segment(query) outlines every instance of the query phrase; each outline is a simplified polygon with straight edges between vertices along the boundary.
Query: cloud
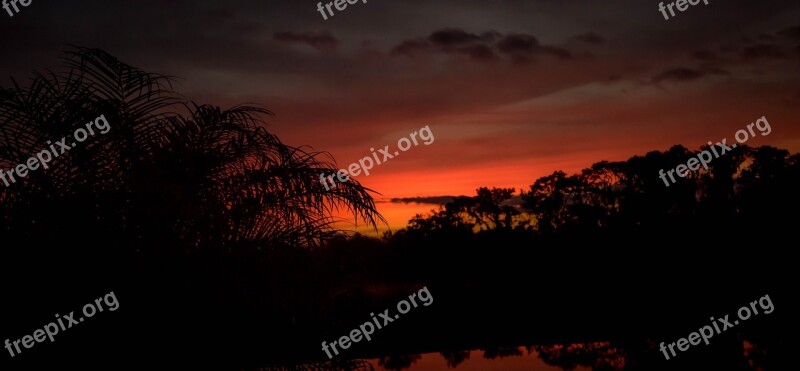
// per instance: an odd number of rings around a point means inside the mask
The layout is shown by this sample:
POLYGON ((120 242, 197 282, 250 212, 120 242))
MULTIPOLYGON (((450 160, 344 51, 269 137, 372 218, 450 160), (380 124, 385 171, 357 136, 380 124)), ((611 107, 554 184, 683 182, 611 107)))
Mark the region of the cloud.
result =
POLYGON ((405 40, 392 49, 391 54, 411 57, 427 53, 463 54, 474 60, 487 61, 497 59, 502 54, 516 62, 523 63, 530 61, 532 57, 539 55, 550 55, 562 59, 568 59, 572 57, 572 53, 568 50, 553 46, 543 46, 534 36, 527 34, 510 34, 504 35, 495 31, 487 31, 480 34, 467 32, 458 28, 445 28, 434 32, 426 38, 420 38, 405 40))
POLYGON ((394 55, 404 55, 410 57, 418 53, 429 51, 431 48, 431 44, 424 40, 407 40, 396 46, 392 49, 391 54, 394 55))
POLYGON ((778 35, 782 37, 797 41, 800 41, 800 26, 794 26, 796 27, 788 28, 778 32, 778 35))
POLYGON ((493 43, 504 35, 496 31, 487 31, 481 34, 481 40, 488 43, 493 43))
POLYGON ((452 201, 457 196, 432 196, 428 197, 415 197, 393 198, 389 202, 396 203, 415 203, 428 204, 443 205, 447 203, 452 201))
POLYGON ((730 75, 729 72, 717 67, 708 68, 704 71, 692 69, 684 67, 679 67, 667 70, 656 75, 650 80, 654 83, 669 82, 674 82, 678 83, 695 81, 700 79, 709 75, 730 75))
POLYGON ((572 53, 569 51, 565 49, 560 48, 551 46, 546 46, 541 49, 541 52, 555 56, 561 59, 568 59, 572 58, 572 53))
POLYGON ((752 46, 746 47, 742 52, 742 56, 745 60, 766 59, 783 59, 787 57, 786 53, 785 53, 778 47, 774 45, 761 44, 757 44, 752 46))
POLYGON ((543 54, 549 54, 562 59, 567 59, 573 57, 569 51, 555 47, 549 46, 542 46, 536 38, 530 35, 524 34, 512 34, 505 37, 496 44, 500 52, 508 55, 516 62, 528 62, 532 56, 543 54))
POLYGON ((434 44, 444 47, 460 46, 461 45, 467 44, 481 40, 479 36, 474 34, 468 33, 460 29, 454 28, 450 28, 437 31, 431 34, 428 39, 434 44))
POLYGON ((492 48, 484 45, 475 45, 457 49, 457 52, 469 55, 472 59, 479 60, 492 60, 498 58, 492 48))
POLYGON ((494 31, 485 32, 481 35, 470 33, 458 28, 449 28, 440 30, 434 32, 426 38, 421 38, 404 41, 392 49, 391 54, 412 57, 424 53, 441 52, 449 54, 460 54, 465 55, 474 60, 483 61, 495 60, 497 56, 491 44, 502 35, 494 31))
POLYGON ((290 43, 294 43, 307 44, 323 52, 335 50, 338 45, 339 41, 328 32, 327 31, 319 33, 305 33, 283 32, 277 32, 273 35, 275 40, 290 43))
POLYGON ((594 32, 590 32, 581 34, 572 37, 572 39, 585 43, 590 44, 603 44, 605 41, 600 35, 594 32))
POLYGON ((499 50, 504 53, 533 52, 539 47, 539 43, 537 39, 531 35, 519 34, 513 34, 508 36, 507 36, 497 44, 499 50))

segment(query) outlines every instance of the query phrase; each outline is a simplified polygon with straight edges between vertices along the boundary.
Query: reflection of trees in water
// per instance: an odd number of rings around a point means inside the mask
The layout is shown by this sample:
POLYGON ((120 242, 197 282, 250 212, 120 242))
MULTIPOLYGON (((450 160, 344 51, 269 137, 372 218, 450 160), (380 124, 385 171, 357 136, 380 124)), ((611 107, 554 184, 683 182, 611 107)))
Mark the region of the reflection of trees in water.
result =
POLYGON ((484 358, 489 359, 502 358, 507 357, 518 356, 522 356, 523 354, 519 347, 494 347, 492 348, 488 348, 484 349, 484 358))
POLYGON ((332 360, 334 361, 307 363, 300 365, 284 367, 276 367, 260 368, 255 371, 374 371, 374 366, 365 360, 332 360))
POLYGON ((766 363, 767 359, 766 350, 758 345, 750 342, 751 341, 743 340, 743 355, 746 360, 748 364, 753 370, 762 371, 765 369, 761 366, 766 363))
POLYGON ((416 362, 421 359, 421 355, 416 354, 414 355, 398 355, 382 357, 379 361, 378 364, 388 370, 404 370, 409 368, 416 362))
POLYGON ((447 363, 448 367, 455 368, 469 358, 471 352, 467 350, 465 351, 444 351, 440 353, 447 363))
POLYGON ((790 369, 798 369, 797 364, 797 351, 795 342, 766 337, 763 335, 754 334, 741 340, 741 354, 743 359, 747 365, 749 370, 760 371, 766 371, 790 369))
POLYGON ((564 370, 568 371, 573 370, 579 366, 591 367, 594 371, 617 370, 622 370, 625 366, 625 356, 621 350, 612 346, 607 342, 596 342, 590 343, 562 345, 560 344, 554 345, 532 346, 527 349, 529 353, 535 350, 543 361, 548 365, 560 367, 564 370))

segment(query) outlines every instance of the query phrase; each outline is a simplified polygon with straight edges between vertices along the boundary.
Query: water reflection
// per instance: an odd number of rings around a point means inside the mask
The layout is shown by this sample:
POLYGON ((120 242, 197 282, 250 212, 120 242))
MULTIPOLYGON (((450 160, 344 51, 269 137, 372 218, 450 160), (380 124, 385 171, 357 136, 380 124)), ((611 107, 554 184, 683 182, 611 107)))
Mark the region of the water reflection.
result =
MULTIPOLYGON (((444 351, 437 353, 391 355, 365 360, 337 360, 286 367, 262 368, 258 371, 342 371, 346 370, 369 371, 423 371, 446 370, 469 371, 501 370, 506 371, 607 371, 666 369, 663 360, 654 343, 647 341, 642 349, 627 348, 629 352, 610 342, 598 342, 544 345, 531 345, 515 347, 493 347, 477 350, 444 351)), ((766 346, 759 346, 748 340, 733 341, 741 358, 730 363, 738 366, 727 369, 764 371, 771 369, 767 365, 766 346)))
POLYGON ((462 351, 450 351, 399 357, 387 357, 367 361, 377 370, 398 371, 404 370, 419 371, 425 371, 455 369, 460 371, 501 370, 513 371, 517 370, 554 371, 594 370, 601 371, 622 370, 625 366, 624 353, 607 342, 595 342, 593 343, 546 345, 511 347, 493 347, 480 350, 462 351))
POLYGON ((410 369, 413 364, 423 357, 420 355, 401 355, 399 356, 391 356, 383 357, 378 361, 378 365, 382 367, 387 370, 398 371, 403 370, 410 369))
POLYGON ((365 360, 335 360, 337 361, 315 362, 292 366, 281 366, 261 368, 258 368, 253 371, 373 371, 377 369, 374 366, 365 360))
POLYGON ((530 347, 529 352, 534 351, 538 353, 539 358, 549 365, 557 366, 566 371, 575 370, 578 366, 590 367, 596 371, 603 371, 622 370, 625 366, 625 358, 622 351, 606 342, 595 342, 593 343, 562 345, 534 346, 530 347))
POLYGON ((505 348, 497 347, 485 349, 483 357, 487 359, 503 358, 507 357, 518 356, 522 356, 523 354, 522 350, 518 347, 503 347, 505 348))
POLYGON ((448 352, 440 352, 441 356, 445 359, 448 367, 451 368, 455 368, 462 363, 467 360, 470 356, 470 351, 450 351, 448 352))

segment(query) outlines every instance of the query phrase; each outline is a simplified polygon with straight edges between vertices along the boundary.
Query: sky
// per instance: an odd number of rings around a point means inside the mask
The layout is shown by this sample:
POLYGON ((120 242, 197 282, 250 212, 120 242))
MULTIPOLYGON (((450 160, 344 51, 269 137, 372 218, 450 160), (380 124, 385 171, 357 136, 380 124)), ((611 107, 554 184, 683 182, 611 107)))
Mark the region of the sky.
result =
POLYGON ((773 130, 768 136, 756 136, 748 145, 772 145, 798 152, 800 145, 800 5, 796 0, 764 1, 708 0, 664 20, 656 1, 628 0, 607 1, 517 0, 358 1, 324 20, 314 1, 191 1, 185 0, 59 1, 35 0, 12 17, 0 12, 2 49, 0 85, 8 86, 11 76, 23 83, 32 70, 56 67, 62 51, 73 45, 101 48, 134 67, 178 77, 177 90, 190 100, 227 107, 246 102, 259 104, 275 112, 267 128, 288 144, 331 153, 341 169, 381 148, 428 126, 436 139, 431 145, 417 145, 355 180, 381 193, 374 196, 393 230, 404 225, 412 215, 432 209, 436 205, 392 202, 394 198, 412 199, 451 195, 473 195, 479 186, 527 188, 537 179, 560 169, 571 174, 602 160, 616 161, 681 144, 694 151, 707 142, 733 137, 735 132, 765 115, 773 130))

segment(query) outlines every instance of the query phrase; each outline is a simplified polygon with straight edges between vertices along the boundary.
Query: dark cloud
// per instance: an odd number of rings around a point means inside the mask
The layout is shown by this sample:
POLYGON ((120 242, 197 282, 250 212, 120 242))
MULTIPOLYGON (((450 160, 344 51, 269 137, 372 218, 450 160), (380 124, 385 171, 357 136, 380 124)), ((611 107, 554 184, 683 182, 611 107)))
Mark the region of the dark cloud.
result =
POLYGON ((430 204, 443 205, 454 200, 455 196, 431 196, 429 197, 414 197, 396 198, 392 198, 389 202, 396 203, 417 203, 430 204))
POLYGON ((481 34, 481 40, 488 43, 493 43, 504 35, 496 31, 488 31, 481 34))
POLYGON ((512 34, 507 36, 498 42, 497 46, 500 52, 508 55, 516 62, 529 62, 531 57, 540 54, 548 54, 563 59, 571 58, 572 54, 568 50, 550 46, 542 46, 536 38, 530 35, 524 34, 512 34))
POLYGON ((510 54, 519 52, 526 53, 533 53, 539 46, 539 41, 534 37, 529 35, 519 34, 513 34, 507 36, 496 45, 501 52, 510 54))
POLYGON ((541 49, 541 52, 555 56, 562 59, 568 59, 573 57, 572 53, 565 49, 560 48, 551 46, 546 46, 541 49))
POLYGON ((757 44, 752 46, 746 47, 742 52, 742 56, 745 60, 764 59, 783 59, 787 57, 786 53, 784 52, 778 47, 774 45, 762 44, 757 44))
POLYGON ((601 44, 605 42, 605 41, 599 34, 592 32, 580 34, 572 37, 572 39, 585 43, 590 44, 601 44))
POLYGON ((431 34, 428 39, 434 44, 447 48, 447 47, 458 46, 475 42, 481 40, 481 37, 477 35, 469 33, 457 28, 450 28, 437 31, 431 34))
POLYGON ((793 40, 800 41, 800 26, 794 26, 796 27, 788 28, 778 32, 779 36, 793 40))
POLYGON ((431 50, 431 44, 425 40, 407 40, 396 46, 392 49, 391 54, 395 55, 399 55, 412 56, 419 53, 425 52, 431 50))
POLYGON ((459 54, 467 56, 471 59, 481 61, 486 61, 498 59, 499 55, 503 55, 516 62, 528 62, 537 55, 550 55, 562 59, 568 59, 573 56, 570 51, 558 47, 541 45, 534 36, 526 34, 510 34, 504 35, 495 31, 488 31, 480 34, 472 33, 456 28, 447 28, 434 32, 426 38, 409 39, 402 42, 392 49, 391 54, 412 57, 424 53, 436 53, 459 54))
POLYGON ((482 60, 486 61, 498 58, 493 49, 485 45, 475 45, 470 47, 459 48, 457 52, 463 53, 469 55, 473 59, 478 60, 482 60))
POLYGON ((291 43, 307 44, 321 51, 330 51, 335 50, 339 42, 339 41, 328 32, 313 33, 277 32, 273 35, 275 40, 291 43))
POLYGON ((730 75, 729 72, 718 67, 708 67, 702 70, 692 69, 684 67, 678 67, 676 68, 670 69, 658 74, 651 79, 652 83, 670 82, 674 82, 678 83, 695 81, 710 75, 730 75))
MULTIPOLYGON (((480 35, 469 33, 457 28, 450 28, 437 31, 431 34, 428 38, 429 44, 423 44, 421 40, 407 42, 404 47, 409 50, 424 50, 433 48, 448 53, 468 55, 471 59, 485 61, 496 59, 496 55, 492 47, 489 46, 500 34, 494 31, 486 32, 480 35)), ((401 51, 404 44, 400 44, 401 51)))

